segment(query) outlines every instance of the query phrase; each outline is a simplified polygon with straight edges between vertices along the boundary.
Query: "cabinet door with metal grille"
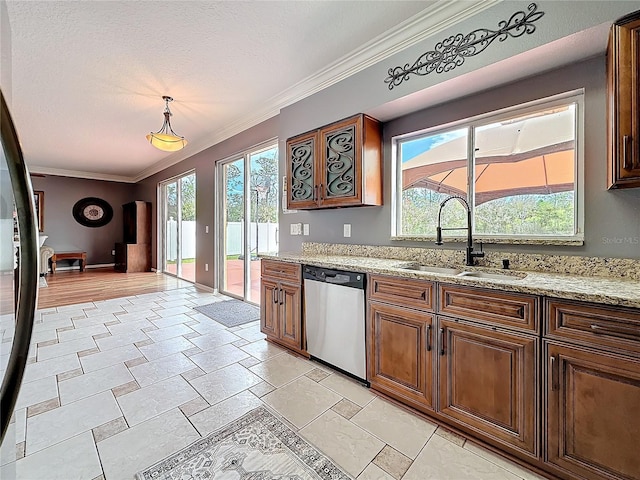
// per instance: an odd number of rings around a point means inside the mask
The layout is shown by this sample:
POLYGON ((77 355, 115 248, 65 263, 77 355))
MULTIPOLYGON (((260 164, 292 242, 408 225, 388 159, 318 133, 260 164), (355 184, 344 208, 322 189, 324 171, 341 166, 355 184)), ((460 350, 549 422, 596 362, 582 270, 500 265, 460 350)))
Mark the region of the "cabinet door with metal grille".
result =
POLYGON ((287 142, 287 178, 288 180, 287 209, 294 209, 315 208, 318 204, 318 191, 316 167, 318 153, 317 149, 318 145, 318 131, 308 133, 291 138, 287 142))
POLYGON ((362 153, 362 115, 355 117, 330 125, 320 130, 321 153, 321 170, 319 190, 319 202, 322 207, 357 205, 361 204, 362 184, 362 167, 361 163, 362 153))

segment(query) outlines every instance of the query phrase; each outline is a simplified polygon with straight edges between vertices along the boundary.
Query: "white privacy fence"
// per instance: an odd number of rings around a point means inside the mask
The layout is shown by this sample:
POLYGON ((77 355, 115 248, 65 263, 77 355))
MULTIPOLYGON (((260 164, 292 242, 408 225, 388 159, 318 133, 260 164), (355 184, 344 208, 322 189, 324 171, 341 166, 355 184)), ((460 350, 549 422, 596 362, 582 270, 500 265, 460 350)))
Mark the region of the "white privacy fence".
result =
MULTIPOLYGON (((255 253, 256 245, 258 245, 258 251, 262 253, 271 252, 277 252, 278 248, 278 225, 275 223, 258 223, 256 228, 256 223, 253 221, 250 225, 249 239, 251 247, 251 252, 255 253)), ((182 257, 183 259, 196 257, 196 221, 186 221, 182 223, 181 245, 182 257)), ((226 255, 241 255, 244 242, 243 230, 241 222, 231 222, 227 224, 226 236, 227 244, 226 255)), ((177 235, 177 222, 172 218, 166 222, 166 260, 173 261, 177 259, 178 248, 177 235)))

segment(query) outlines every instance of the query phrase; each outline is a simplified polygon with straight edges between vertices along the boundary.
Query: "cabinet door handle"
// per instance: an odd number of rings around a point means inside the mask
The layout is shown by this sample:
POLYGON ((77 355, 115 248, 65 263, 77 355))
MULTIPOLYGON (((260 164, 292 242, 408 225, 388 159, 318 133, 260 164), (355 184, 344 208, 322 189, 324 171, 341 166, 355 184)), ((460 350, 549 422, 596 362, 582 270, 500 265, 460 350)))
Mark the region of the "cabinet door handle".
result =
POLYGON ((432 328, 431 325, 427 325, 426 340, 426 349, 427 351, 431 351, 431 332, 432 328))
POLYGON ((284 304, 284 297, 283 290, 281 289, 279 289, 279 304, 282 305, 284 304))
POLYGON ((320 184, 319 189, 319 200, 322 201, 323 199, 323 184, 320 184))
POLYGON ((591 324, 590 328, 594 333, 599 334, 608 334, 621 335, 619 334, 627 335, 640 336, 640 328, 636 328, 628 327, 617 325, 613 327, 605 327, 595 324, 591 324))
POLYGON ((316 201, 319 199, 318 190, 318 185, 315 185, 314 188, 314 193, 313 200, 316 201))
POLYGON ((628 135, 623 135, 623 169, 631 169, 633 166, 631 160, 631 156, 630 147, 631 137, 628 135))
POLYGON ((558 389, 558 380, 556 362, 555 355, 554 357, 553 355, 549 357, 549 371, 551 383, 551 391, 554 391, 558 389))
POLYGON ((272 292, 272 298, 274 303, 278 303, 278 299, 277 294, 278 290, 277 289, 273 289, 272 292))
POLYGON ((440 351, 440 355, 443 356, 445 355, 444 334, 445 330, 444 328, 440 328, 439 333, 440 351))

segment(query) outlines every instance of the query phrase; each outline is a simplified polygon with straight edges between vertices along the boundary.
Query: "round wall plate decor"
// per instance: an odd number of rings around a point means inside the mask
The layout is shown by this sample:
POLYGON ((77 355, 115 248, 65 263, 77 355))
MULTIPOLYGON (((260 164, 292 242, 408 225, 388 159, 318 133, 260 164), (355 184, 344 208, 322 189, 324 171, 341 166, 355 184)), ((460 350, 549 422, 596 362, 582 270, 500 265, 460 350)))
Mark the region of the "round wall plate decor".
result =
POLYGON ((88 197, 77 201, 73 208, 73 215, 76 221, 82 225, 88 227, 101 227, 109 223, 113 216, 113 210, 109 203, 99 198, 92 197, 88 197))

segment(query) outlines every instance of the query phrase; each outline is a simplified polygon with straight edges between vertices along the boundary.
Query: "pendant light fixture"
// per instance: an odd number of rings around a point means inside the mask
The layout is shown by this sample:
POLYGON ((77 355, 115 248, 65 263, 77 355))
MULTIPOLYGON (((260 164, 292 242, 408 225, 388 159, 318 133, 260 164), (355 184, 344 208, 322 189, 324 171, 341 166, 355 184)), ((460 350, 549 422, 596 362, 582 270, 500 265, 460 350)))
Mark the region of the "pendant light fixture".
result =
POLYGON ((173 98, 169 96, 162 96, 163 100, 165 101, 164 122, 161 129, 157 132, 152 132, 146 136, 146 139, 155 147, 163 151, 177 151, 185 147, 188 143, 185 138, 176 134, 173 130, 170 123, 170 118, 172 114, 169 108, 169 102, 173 102, 173 98))

